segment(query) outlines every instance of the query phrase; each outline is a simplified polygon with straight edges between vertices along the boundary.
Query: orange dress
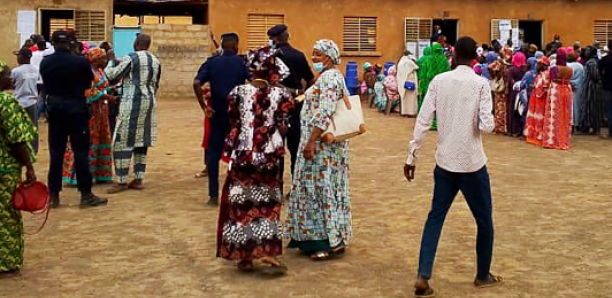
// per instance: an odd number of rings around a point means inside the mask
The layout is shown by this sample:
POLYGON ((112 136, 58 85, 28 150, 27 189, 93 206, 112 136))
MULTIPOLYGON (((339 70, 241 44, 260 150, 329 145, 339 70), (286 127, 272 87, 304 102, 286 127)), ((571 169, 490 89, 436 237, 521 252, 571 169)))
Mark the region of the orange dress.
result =
POLYGON ((542 145, 543 135, 545 110, 550 86, 550 78, 549 71, 545 71, 538 74, 536 78, 533 91, 529 103, 529 107, 524 132, 527 142, 540 146, 542 145))

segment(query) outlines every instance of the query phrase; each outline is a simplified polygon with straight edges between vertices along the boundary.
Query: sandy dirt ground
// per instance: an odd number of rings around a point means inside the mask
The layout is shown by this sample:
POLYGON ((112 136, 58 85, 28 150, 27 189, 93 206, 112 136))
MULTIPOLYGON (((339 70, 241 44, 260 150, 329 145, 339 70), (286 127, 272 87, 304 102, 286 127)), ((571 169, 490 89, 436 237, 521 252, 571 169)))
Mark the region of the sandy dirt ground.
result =
MULTIPOLYGON (((430 133, 421 154, 416 181, 409 183, 403 179, 402 167, 415 120, 395 116, 388 117, 371 110, 366 111, 369 133, 351 141, 351 189, 353 201, 354 240, 344 258, 326 263, 314 263, 294 251, 287 251, 284 259, 290 270, 287 276, 275 279, 258 274, 247 275, 238 273, 232 263, 215 258, 217 208, 206 206, 207 180, 195 180, 192 175, 201 169, 201 114, 195 101, 161 101, 159 108, 159 144, 149 152, 146 190, 110 196, 108 207, 83 211, 79 209, 77 192, 73 189, 63 190, 63 207, 53 211, 47 227, 38 235, 27 237, 25 266, 21 275, 13 279, 0 280, 0 297, 22 298, 149 297, 309 297, 411 297, 418 259, 421 231, 429 209, 433 183, 435 133, 430 133)), ((504 136, 490 135, 484 139, 493 189, 496 235, 493 270, 506 278, 505 286, 481 291, 472 286, 475 269, 475 224, 463 198, 458 197, 447 219, 436 261, 432 283, 440 297, 547 297, 612 297, 612 221, 608 218, 612 211, 612 149, 612 142, 589 136, 574 137, 570 151, 544 150, 504 136)), ((45 179, 49 153, 44 144, 36 167, 40 177, 45 179)), ((28 216, 27 227, 31 231, 37 222, 28 216)), ((94 191, 103 195, 108 186, 97 186, 94 191)), ((46 127, 41 132, 42 143, 46 144, 46 127)))

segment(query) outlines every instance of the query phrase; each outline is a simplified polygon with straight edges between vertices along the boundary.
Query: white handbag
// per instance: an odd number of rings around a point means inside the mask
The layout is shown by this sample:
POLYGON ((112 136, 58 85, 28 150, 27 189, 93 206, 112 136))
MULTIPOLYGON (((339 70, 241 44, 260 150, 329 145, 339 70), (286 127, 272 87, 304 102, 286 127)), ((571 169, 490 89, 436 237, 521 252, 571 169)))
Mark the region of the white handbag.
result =
POLYGON ((351 138, 362 134, 366 132, 365 124, 361 104, 360 95, 355 95, 353 96, 344 96, 343 100, 339 101, 335 112, 332 118, 332 123, 322 135, 323 140, 328 143, 337 142, 341 142, 351 138), (346 106, 348 102, 350 106, 346 106))

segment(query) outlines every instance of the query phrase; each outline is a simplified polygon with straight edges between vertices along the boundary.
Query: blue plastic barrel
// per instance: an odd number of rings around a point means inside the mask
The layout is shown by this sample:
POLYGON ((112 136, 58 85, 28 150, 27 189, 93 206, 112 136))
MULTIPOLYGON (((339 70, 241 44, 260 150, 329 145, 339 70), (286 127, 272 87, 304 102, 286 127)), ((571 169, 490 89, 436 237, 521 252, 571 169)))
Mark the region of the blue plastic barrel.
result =
POLYGON ((347 87, 348 88, 351 95, 355 95, 358 94, 359 85, 358 70, 358 66, 357 62, 353 61, 349 61, 347 64, 346 68, 345 79, 347 87))

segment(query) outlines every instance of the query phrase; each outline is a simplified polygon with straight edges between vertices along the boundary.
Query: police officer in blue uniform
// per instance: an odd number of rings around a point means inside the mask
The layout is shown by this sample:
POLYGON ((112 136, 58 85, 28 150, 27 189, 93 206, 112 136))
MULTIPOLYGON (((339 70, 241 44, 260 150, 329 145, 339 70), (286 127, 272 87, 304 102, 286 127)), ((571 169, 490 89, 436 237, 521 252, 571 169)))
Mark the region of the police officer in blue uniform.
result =
POLYGON ((228 33, 221 36, 221 41, 222 53, 212 59, 207 60, 200 69, 194 81, 194 87, 200 87, 206 83, 210 83, 212 106, 207 106, 201 88, 194 88, 200 106, 207 117, 211 118, 211 125, 207 155, 207 161, 209 185, 209 205, 218 205, 219 189, 219 163, 221 159, 225 138, 229 130, 230 125, 228 111, 229 107, 227 98, 230 92, 236 87, 244 84, 249 77, 249 73, 245 63, 244 58, 237 55, 238 51, 239 39, 237 34, 233 33, 228 33))
POLYGON ((69 138, 74 155, 74 159, 78 188, 81 193, 81 208, 93 207, 107 204, 107 200, 92 194, 92 177, 89 165, 90 134, 89 125, 91 114, 85 98, 85 91, 91 87, 94 77, 90 65, 84 57, 71 54, 70 49, 70 38, 67 31, 56 31, 51 38, 55 48, 55 53, 42 60, 40 70, 47 96, 48 131, 50 158, 48 178, 48 185, 51 197, 51 207, 56 208, 60 205, 60 192, 62 188, 62 180, 63 160, 69 138))

